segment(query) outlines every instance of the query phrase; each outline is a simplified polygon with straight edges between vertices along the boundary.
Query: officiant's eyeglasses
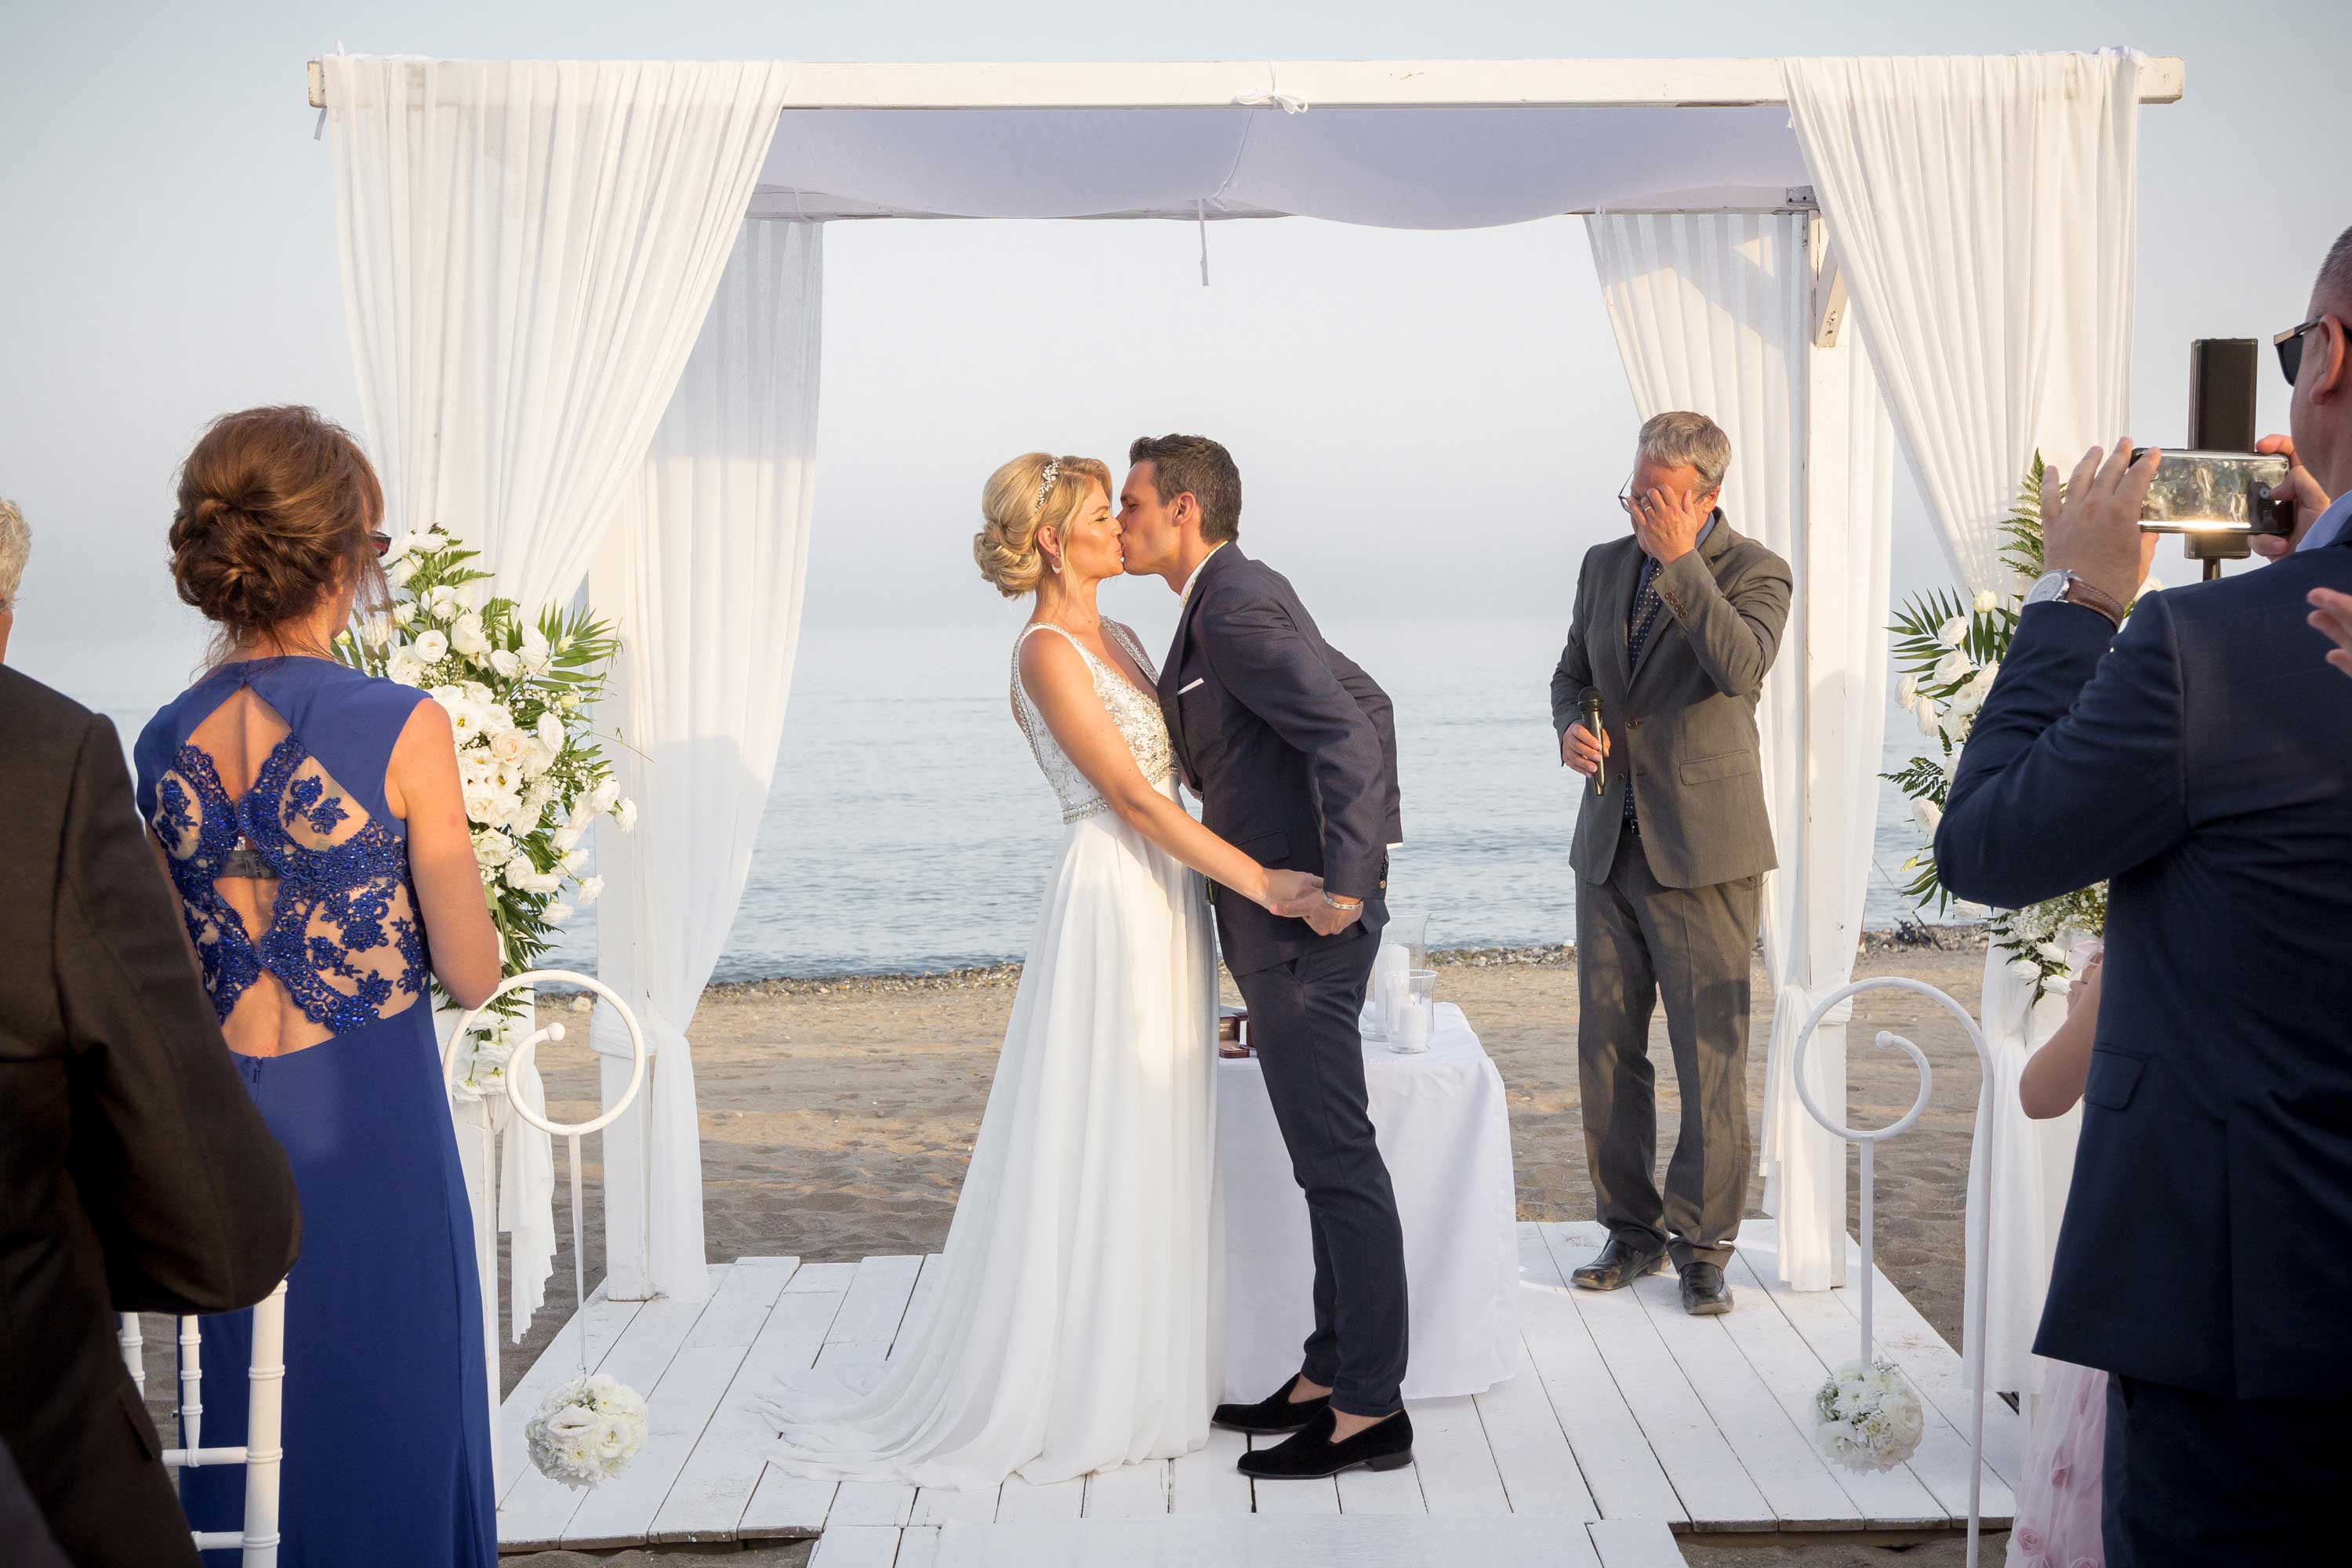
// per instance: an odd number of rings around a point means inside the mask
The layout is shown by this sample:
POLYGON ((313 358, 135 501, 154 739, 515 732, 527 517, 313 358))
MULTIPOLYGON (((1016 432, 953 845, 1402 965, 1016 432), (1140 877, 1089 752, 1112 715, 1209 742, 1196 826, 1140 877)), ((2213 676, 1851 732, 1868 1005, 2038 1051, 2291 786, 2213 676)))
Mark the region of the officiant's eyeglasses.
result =
POLYGON ((367 536, 374 554, 380 559, 388 555, 392 541, 391 536, 383 531, 371 531, 367 536))
POLYGON ((2276 334, 2273 340, 2283 373, 2291 387, 2298 383, 2305 336, 2323 324, 2324 315, 2276 334))

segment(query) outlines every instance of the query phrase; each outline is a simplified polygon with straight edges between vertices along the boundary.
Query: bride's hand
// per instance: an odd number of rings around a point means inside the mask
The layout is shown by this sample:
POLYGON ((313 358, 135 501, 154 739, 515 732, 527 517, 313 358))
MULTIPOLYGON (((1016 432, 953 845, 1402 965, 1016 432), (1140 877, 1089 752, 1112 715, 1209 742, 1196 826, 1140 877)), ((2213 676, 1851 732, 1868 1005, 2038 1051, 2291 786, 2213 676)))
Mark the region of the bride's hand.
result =
POLYGON ((1269 869, 1265 872, 1265 889, 1258 901, 1272 913, 1281 917, 1297 918, 1319 900, 1324 880, 1318 876, 1293 870, 1269 869))

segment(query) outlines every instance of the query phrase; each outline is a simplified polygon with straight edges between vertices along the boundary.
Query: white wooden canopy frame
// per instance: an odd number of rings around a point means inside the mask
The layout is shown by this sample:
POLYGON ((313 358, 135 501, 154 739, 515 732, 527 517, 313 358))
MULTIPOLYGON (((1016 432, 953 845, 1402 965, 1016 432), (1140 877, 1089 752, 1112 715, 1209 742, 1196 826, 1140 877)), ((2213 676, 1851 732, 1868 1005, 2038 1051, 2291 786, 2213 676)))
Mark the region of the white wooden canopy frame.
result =
MULTIPOLYGON (((729 638, 782 665, 772 699, 697 712, 686 738, 744 761, 737 779, 687 745, 644 764, 643 809, 737 823, 719 842, 625 855, 635 896, 604 909, 600 970, 646 1018, 646 1047, 604 1041, 606 1103, 615 1108, 643 1068, 646 1095, 604 1131, 608 1292, 698 1298, 705 1287, 688 1020, 727 922, 682 953, 672 918, 691 900, 732 911, 775 746, 804 572, 814 404, 816 241, 825 222, 880 218, 1160 218, 1205 223, 1296 216, 1401 228, 1474 227, 1568 214, 1759 215, 1805 272, 1801 330, 1779 296, 1775 351, 1790 369, 1742 440, 1781 432, 1791 558, 1801 569, 1848 553, 1856 444, 1892 416, 1957 574, 1974 577, 2028 451, 2111 433, 2127 376, 2137 107, 2182 96, 2181 60, 2110 53, 1916 60, 1700 59, 1116 64, 530 64, 333 56, 310 64, 310 100, 331 127, 346 291, 368 437, 400 527, 443 523, 482 549, 503 590, 530 600, 570 594, 593 557, 621 594, 626 680, 641 692, 700 691, 729 638), (716 430, 751 472, 789 473, 750 502, 719 504, 677 480, 716 430), (705 594, 740 570, 777 584, 760 622, 705 594), (751 357, 758 416, 688 360, 751 357), (1986 417, 1948 405, 1955 383, 1996 405, 1986 417), (762 252, 747 237, 772 228, 804 237, 762 252), (656 968, 680 1018, 646 1004, 656 968), (761 278, 794 303, 761 315, 761 278), (541 342, 550 321, 591 341, 541 342), (1875 378, 1854 372, 1859 334, 1875 378), (1977 342, 1957 320, 1995 327, 1977 342)), ((1840 734, 1841 804, 1874 799, 1877 754, 1832 713, 1865 707, 1852 634, 1869 584, 1848 572, 1792 618, 1780 656, 1793 740, 1772 763, 1807 822, 1775 821, 1801 941, 1791 1000, 1827 994, 1850 974, 1866 859, 1835 848, 1822 807, 1820 731, 1840 734), (1807 920, 1831 900, 1853 919, 1807 920)), ((1782 1257, 1819 1258, 1806 1289, 1837 1283, 1844 1268, 1843 1143, 1822 1132, 1804 1211, 1781 1213, 1782 1257)), ((1752 244, 1736 222, 1685 226, 1668 270, 1746 331, 1738 268, 1691 246, 1752 244)), ((1843 1071, 1803 1087, 1827 1124, 1843 1125, 1843 1071)), ((1611 303, 1628 357, 1650 328, 1611 303)), ((1842 1057, 1843 1012, 1829 1016, 1819 1061, 1842 1057)), ((1780 1125, 1811 1121, 1788 1094, 1780 1125)))

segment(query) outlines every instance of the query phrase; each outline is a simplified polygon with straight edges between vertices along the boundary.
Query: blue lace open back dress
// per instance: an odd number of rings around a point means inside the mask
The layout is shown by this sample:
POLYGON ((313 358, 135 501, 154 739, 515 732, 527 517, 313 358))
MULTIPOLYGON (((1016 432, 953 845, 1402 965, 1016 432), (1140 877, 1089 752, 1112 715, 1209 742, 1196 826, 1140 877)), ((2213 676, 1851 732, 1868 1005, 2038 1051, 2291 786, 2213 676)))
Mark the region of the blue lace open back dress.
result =
MULTIPOLYGON (((226 1029, 242 1006, 282 1016, 278 1055, 235 1057, 249 1092, 289 1156, 304 1228, 288 1293, 279 1557, 284 1568, 493 1568, 496 1530, 482 1318, 470 1215, 433 1028, 425 935, 408 871, 405 824, 388 810, 384 783, 394 743, 424 693, 320 659, 291 658, 236 662, 216 669, 155 715, 136 743, 140 808, 162 847, 215 1011, 226 1029)), ((244 1443, 250 1313, 202 1319, 202 1442, 207 1447, 244 1443)), ((243 1469, 230 1467, 182 1471, 182 1500, 195 1529, 235 1531, 242 1519, 243 1469)), ((237 1557, 223 1551, 205 1559, 223 1568, 237 1557)))

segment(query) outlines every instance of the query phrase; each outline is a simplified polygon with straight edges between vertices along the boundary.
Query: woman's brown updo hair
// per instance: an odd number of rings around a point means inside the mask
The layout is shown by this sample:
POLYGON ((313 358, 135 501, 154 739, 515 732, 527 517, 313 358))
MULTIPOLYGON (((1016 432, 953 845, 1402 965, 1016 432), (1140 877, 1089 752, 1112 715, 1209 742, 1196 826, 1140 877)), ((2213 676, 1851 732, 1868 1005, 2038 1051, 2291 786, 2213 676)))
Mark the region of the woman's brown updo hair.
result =
POLYGON ((983 528, 973 538, 973 556, 982 577, 1008 599, 1034 591, 1047 567, 1035 537, 1040 527, 1055 527, 1064 549, 1067 547, 1066 526, 1087 493, 1088 479, 1100 485, 1107 498, 1112 492, 1108 466, 1097 459, 1033 452, 1013 459, 993 471, 982 490, 983 528), (1055 478, 1040 505, 1039 492, 1048 464, 1055 465, 1055 478))
POLYGON ((256 408, 223 416, 209 427, 183 464, 169 540, 178 596, 217 626, 216 657, 246 644, 285 641, 275 633, 312 614, 328 595, 349 584, 373 605, 388 596, 370 535, 381 523, 384 508, 382 488, 369 462, 348 433, 310 408, 289 405, 256 408))

